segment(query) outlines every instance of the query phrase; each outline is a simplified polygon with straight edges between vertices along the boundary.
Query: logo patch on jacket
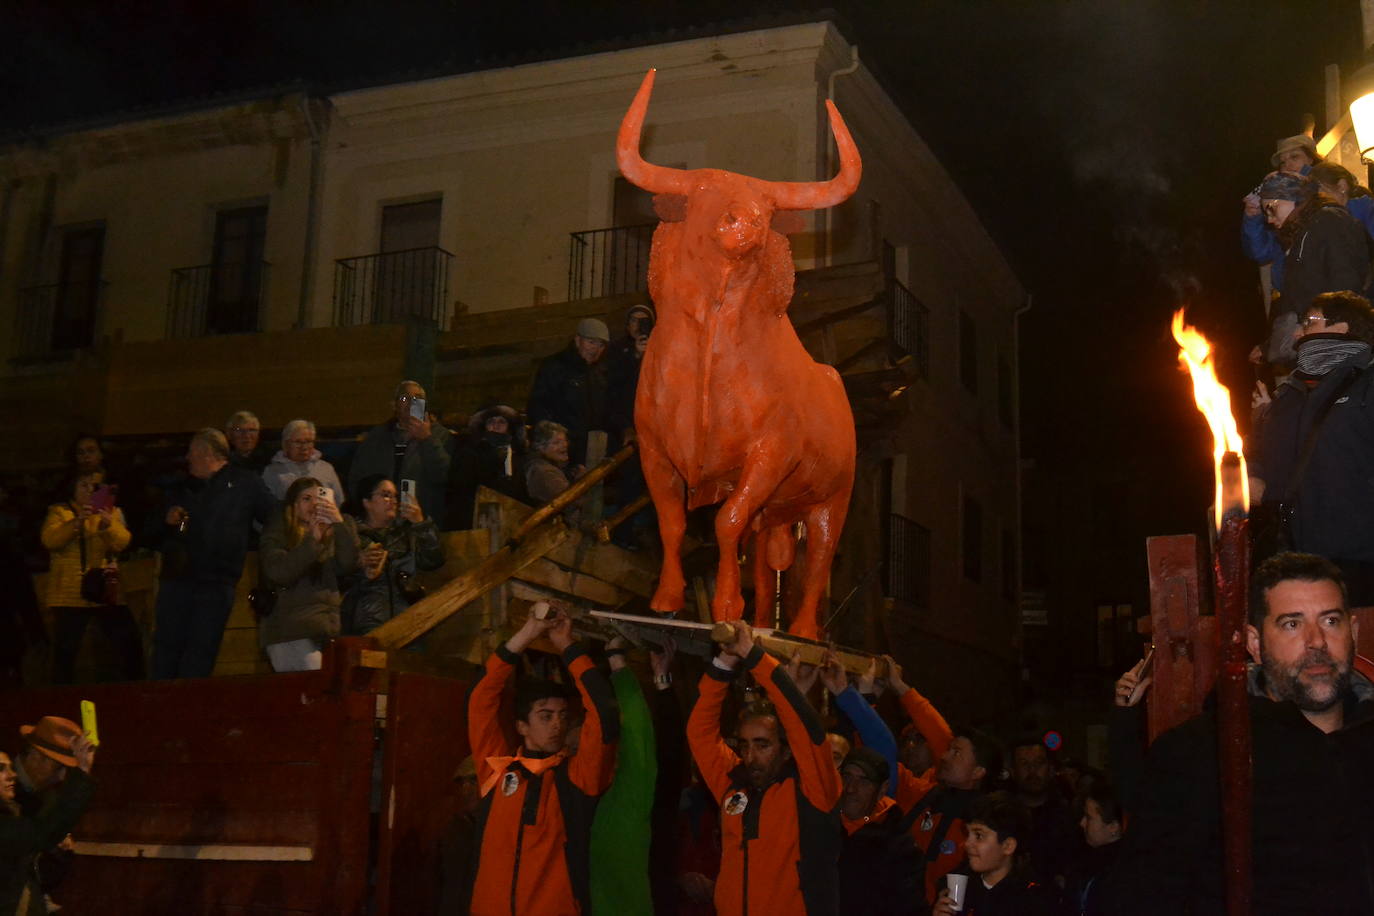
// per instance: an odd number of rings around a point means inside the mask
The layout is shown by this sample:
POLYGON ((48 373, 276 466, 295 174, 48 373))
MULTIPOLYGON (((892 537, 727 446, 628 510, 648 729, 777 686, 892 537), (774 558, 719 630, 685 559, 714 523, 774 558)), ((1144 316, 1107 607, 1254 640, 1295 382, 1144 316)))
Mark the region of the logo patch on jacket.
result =
POLYGON ((737 790, 726 798, 723 809, 725 814, 732 816, 736 816, 741 814, 746 810, 749 801, 747 793, 741 790, 737 790))
POLYGON ((501 785, 501 791, 504 796, 511 796, 518 790, 520 781, 517 773, 512 771, 504 774, 501 785))

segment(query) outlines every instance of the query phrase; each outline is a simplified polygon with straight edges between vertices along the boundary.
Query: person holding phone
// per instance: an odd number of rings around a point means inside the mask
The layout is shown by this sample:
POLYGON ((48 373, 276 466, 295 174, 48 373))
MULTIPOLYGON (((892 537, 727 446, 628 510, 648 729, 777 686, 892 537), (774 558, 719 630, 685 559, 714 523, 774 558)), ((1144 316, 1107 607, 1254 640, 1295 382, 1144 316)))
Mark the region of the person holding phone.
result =
POLYGON ((370 429, 358 446, 349 469, 349 491, 356 494, 363 478, 379 475, 397 482, 407 479, 416 481, 418 501, 431 518, 445 518, 446 490, 450 468, 451 434, 435 417, 426 398, 426 391, 419 382, 407 379, 397 385, 392 397, 392 417, 386 422, 370 429))
POLYGON ((358 538, 353 521, 341 515, 330 490, 314 478, 304 477, 291 483, 280 511, 273 516, 261 535, 259 557, 261 585, 278 592, 273 610, 259 624, 259 639, 276 672, 316 670, 322 667, 323 645, 340 634, 340 579, 359 568, 358 538))
POLYGON ((418 500, 400 500, 396 484, 388 478, 374 475, 362 479, 358 484, 356 514, 360 547, 359 568, 343 602, 343 628, 348 634, 364 635, 406 609, 424 594, 414 577, 419 570, 436 570, 444 564, 444 552, 435 521, 426 517, 418 500))
POLYGON ((54 616, 53 681, 57 684, 73 684, 76 658, 88 623, 95 622, 101 639, 116 650, 120 660, 119 676, 126 680, 142 679, 144 669, 142 642, 136 622, 124 601, 114 557, 128 546, 131 536, 122 512, 114 503, 114 489, 96 482, 97 476, 82 474, 69 481, 68 500, 50 506, 41 531, 41 539, 50 556, 46 601, 54 616), (110 570, 104 575, 105 591, 100 601, 89 600, 83 593, 82 582, 90 570, 110 570))

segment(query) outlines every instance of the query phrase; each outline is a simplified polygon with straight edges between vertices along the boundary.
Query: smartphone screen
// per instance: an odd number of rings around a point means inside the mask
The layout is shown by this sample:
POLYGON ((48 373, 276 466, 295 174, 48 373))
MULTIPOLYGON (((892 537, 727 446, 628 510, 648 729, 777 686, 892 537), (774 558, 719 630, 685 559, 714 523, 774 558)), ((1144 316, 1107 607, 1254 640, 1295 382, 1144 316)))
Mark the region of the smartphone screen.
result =
POLYGON ((88 700, 82 700, 80 704, 82 720, 82 731, 94 746, 99 746, 99 741, 95 704, 88 700))
POLYGON ((410 416, 419 420, 424 420, 426 416, 426 398, 415 397, 411 399, 410 406, 410 416))
POLYGON ((403 503, 413 503, 415 500, 415 481, 412 479, 401 479, 400 500, 403 503))
POLYGON ((90 505, 93 510, 107 510, 113 508, 115 504, 115 495, 113 487, 109 485, 102 484, 95 489, 90 500, 90 505))

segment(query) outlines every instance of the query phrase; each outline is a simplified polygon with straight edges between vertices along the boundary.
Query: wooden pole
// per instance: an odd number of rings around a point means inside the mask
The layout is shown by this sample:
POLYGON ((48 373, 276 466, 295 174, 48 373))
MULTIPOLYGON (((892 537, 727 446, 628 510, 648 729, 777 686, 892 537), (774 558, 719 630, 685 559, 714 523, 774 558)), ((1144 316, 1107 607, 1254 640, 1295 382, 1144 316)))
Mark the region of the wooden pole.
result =
POLYGON ((560 521, 555 520, 534 532, 532 536, 518 543, 507 544, 472 570, 457 577, 368 634, 384 649, 397 649, 410 643, 491 589, 497 587, 570 537, 572 532, 560 521))
POLYGON ((611 532, 626 521, 633 515, 650 504, 651 500, 650 496, 647 492, 642 495, 620 510, 614 515, 596 526, 596 535, 599 543, 609 543, 611 539, 611 532))
POLYGON ((1248 523, 1237 477, 1241 467, 1237 455, 1227 452, 1221 464, 1221 499, 1216 510, 1223 518, 1214 556, 1221 666, 1217 685, 1219 753, 1221 775, 1225 885, 1228 916, 1247 916, 1251 911, 1252 844, 1252 755, 1248 689, 1248 661, 1245 636, 1250 558, 1248 523))
POLYGON ((585 474, 565 491, 530 515, 511 537, 512 541, 518 542, 548 519, 560 513, 632 456, 635 449, 635 443, 630 443, 585 474))

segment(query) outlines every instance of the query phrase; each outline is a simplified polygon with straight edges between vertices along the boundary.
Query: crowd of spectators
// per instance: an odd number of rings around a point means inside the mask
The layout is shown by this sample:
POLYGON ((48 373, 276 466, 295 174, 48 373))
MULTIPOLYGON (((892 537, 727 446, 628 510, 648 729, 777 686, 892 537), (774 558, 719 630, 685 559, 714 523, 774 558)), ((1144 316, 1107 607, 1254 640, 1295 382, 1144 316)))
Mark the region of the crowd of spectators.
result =
MULTIPOLYGON (((404 610, 424 593, 415 576, 444 565, 441 531, 472 528, 478 488, 486 487, 535 506, 555 498, 586 472, 589 434, 600 431, 611 450, 632 439, 635 386, 655 314, 649 305, 631 307, 624 340, 613 342, 606 323, 593 317, 579 321, 567 347, 539 364, 525 411, 494 403, 445 425, 420 382, 404 379, 391 394, 389 419, 351 440, 321 441, 315 421, 292 418, 270 442, 257 415, 246 409, 194 434, 180 462, 158 462, 142 452, 111 470, 98 436, 80 434, 70 447, 67 466, 41 517, 20 512, 11 494, 0 488, 0 577, 14 600, 11 613, 0 614, 0 686, 43 679, 24 674, 26 650, 50 654, 52 683, 71 683, 88 629, 105 678, 138 679, 147 671, 153 678, 204 677, 212 672, 249 550, 258 549, 258 578, 249 600, 259 617, 259 642, 276 671, 318 667, 322 645, 335 635, 367 633, 404 610), (141 630, 125 600, 118 562, 137 555, 161 555, 151 653, 145 653, 141 630), (31 575, 47 566, 44 603, 51 610, 51 636, 43 620, 31 575)), ((632 459, 611 479, 603 502, 610 512, 643 492, 642 476, 632 459)), ((621 547, 638 550, 649 542, 645 511, 616 535, 621 547)), ((564 518, 574 526, 583 523, 586 501, 570 504, 564 518)))

